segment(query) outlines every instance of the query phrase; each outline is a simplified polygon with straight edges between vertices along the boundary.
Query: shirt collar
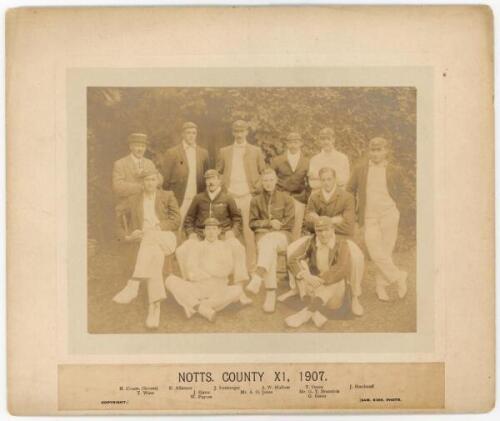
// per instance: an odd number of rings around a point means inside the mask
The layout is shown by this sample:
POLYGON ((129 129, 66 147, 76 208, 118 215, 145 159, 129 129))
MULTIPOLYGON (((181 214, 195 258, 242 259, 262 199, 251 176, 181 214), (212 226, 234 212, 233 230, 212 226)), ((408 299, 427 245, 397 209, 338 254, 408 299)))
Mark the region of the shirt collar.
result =
POLYGON ((326 201, 328 201, 332 198, 336 191, 337 187, 336 185, 331 192, 327 192, 323 189, 321 189, 321 193, 323 197, 326 201))
POLYGON ((221 187, 218 188, 218 189, 213 192, 210 192, 208 189, 206 190, 209 197, 212 200, 218 196, 221 191, 221 187))
POLYGON ((155 201, 156 197, 156 191, 155 191, 152 196, 147 196, 145 192, 143 195, 145 200, 150 200, 155 201))
POLYGON ((243 143, 240 143, 234 142, 234 146, 237 148, 242 148, 246 147, 247 143, 246 139, 243 143))
POLYGON ((376 168, 386 167, 388 162, 385 160, 377 164, 371 160, 369 160, 369 166, 372 167, 378 167, 376 168))
MULTIPOLYGON (((330 250, 331 250, 335 247, 336 243, 336 241, 335 237, 332 237, 329 241, 327 245, 330 250)), ((316 237, 316 246, 317 248, 321 248, 325 246, 318 240, 320 239, 316 237)))
POLYGON ((192 146, 187 143, 184 141, 182 141, 183 146, 184 150, 194 149, 196 148, 196 144, 192 146))
POLYGON ((301 154, 301 151, 300 150, 296 153, 295 154, 291 153, 288 149, 287 152, 287 157, 289 158, 293 157, 291 158, 299 158, 301 154))
POLYGON ((140 158, 135 157, 134 154, 131 153, 130 155, 133 160, 136 164, 139 164, 140 161, 144 159, 144 157, 140 158))

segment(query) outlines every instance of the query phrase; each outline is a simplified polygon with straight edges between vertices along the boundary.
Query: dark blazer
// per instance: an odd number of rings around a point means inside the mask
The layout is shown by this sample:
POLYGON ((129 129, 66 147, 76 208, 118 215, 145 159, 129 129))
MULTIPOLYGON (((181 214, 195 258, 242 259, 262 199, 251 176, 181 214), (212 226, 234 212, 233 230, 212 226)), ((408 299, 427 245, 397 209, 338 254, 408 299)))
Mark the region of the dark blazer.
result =
POLYGON ((242 218, 241 213, 237 206, 235 200, 228 193, 221 191, 212 201, 206 191, 195 196, 188 211, 184 221, 184 228, 187 235, 196 232, 199 236, 204 237, 204 222, 209 217, 214 217, 220 222, 220 226, 222 233, 232 229, 237 237, 242 229, 242 218))
POLYGON ((354 235, 355 221, 355 201, 353 195, 337 186, 330 200, 326 201, 321 190, 314 191, 309 198, 305 212, 304 225, 309 232, 314 233, 314 223, 310 217, 310 213, 314 212, 320 216, 326 216, 331 217, 338 216, 342 216, 344 220, 341 224, 335 225, 335 232, 341 235, 350 236, 354 235))
POLYGON ((275 190, 270 195, 266 192, 261 193, 251 199, 250 208, 249 227, 256 233, 261 234, 273 231, 270 222, 273 219, 277 219, 282 225, 280 231, 284 232, 288 235, 290 234, 294 225, 295 213, 295 208, 292 197, 287 193, 275 190))
MULTIPOLYGON (((143 209, 143 202, 144 196, 142 192, 131 197, 121 206, 116 211, 118 236, 120 240, 124 239, 125 235, 131 234, 136 229, 142 230, 144 220, 143 209)), ((177 231, 180 226, 180 215, 178 203, 174 195, 171 191, 158 190, 156 193, 155 206, 156 214, 160 222, 161 231, 177 231)))
POLYGON ((349 247, 345 239, 338 239, 333 247, 329 252, 329 269, 321 273, 317 266, 317 251, 316 236, 307 237, 287 259, 289 269, 295 277, 303 270, 300 264, 301 260, 306 260, 311 274, 315 275, 324 280, 326 284, 333 284, 341 281, 350 279, 350 258, 349 247))
POLYGON ((295 171, 293 171, 288 161, 286 152, 285 153, 274 158, 271 162, 271 167, 275 170, 278 177, 278 189, 280 190, 289 192, 291 196, 300 202, 305 204, 307 201, 307 176, 309 168, 309 159, 305 157, 302 152, 295 171))
MULTIPOLYGON (((163 190, 172 190, 180 206, 182 205, 188 181, 189 171, 187 156, 184 149, 183 142, 167 150, 164 156, 162 168, 163 178, 164 176, 163 190)), ((210 167, 209 155, 207 150, 197 145, 196 148, 196 172, 197 194, 205 190, 205 183, 204 174, 210 167)))
MULTIPOLYGON (((250 193, 254 195, 261 191, 260 175, 266 166, 263 153, 259 147, 247 143, 245 147, 245 152, 243 158, 246 177, 249 187, 250 193)), ((217 161, 216 168, 222 176, 223 184, 226 189, 229 189, 232 169, 234 144, 220 149, 217 161)))
MULTIPOLYGON (((367 180, 369 165, 369 160, 365 157, 359 164, 354 167, 349 181, 345 189, 354 195, 356 202, 356 209, 358 217, 358 222, 360 226, 363 226, 365 221, 366 199, 367 195, 367 180)), ((386 169, 386 176, 388 192, 398 208, 398 202, 404 190, 401 181, 401 175, 399 170, 392 164, 388 161, 386 169)))

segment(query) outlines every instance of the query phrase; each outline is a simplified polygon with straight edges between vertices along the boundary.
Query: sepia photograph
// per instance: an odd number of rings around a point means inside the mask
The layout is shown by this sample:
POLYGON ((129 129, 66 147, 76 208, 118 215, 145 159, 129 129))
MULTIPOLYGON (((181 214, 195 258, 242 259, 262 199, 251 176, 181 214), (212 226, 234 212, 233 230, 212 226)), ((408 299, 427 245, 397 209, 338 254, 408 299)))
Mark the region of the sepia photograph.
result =
POLYGON ((409 87, 130 87, 87 87, 87 325, 89 334, 138 333, 173 333, 416 332, 417 306, 416 270, 417 88, 409 87))

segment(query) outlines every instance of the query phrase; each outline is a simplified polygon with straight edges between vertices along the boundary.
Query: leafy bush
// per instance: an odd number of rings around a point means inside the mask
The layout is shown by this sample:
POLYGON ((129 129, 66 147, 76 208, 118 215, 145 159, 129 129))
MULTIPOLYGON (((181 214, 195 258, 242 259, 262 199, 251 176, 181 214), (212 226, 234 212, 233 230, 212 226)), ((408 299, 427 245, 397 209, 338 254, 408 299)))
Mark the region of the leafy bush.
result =
POLYGON ((325 87, 319 88, 88 88, 88 236, 104 242, 113 236, 113 199, 111 187, 112 162, 128 154, 127 135, 132 132, 147 133, 151 142, 148 154, 160 168, 165 150, 179 142, 181 126, 186 121, 194 121, 199 127, 199 143, 208 149, 213 161, 219 148, 231 143, 231 122, 239 118, 247 120, 250 125, 249 141, 262 147, 268 161, 284 150, 284 139, 289 131, 299 131, 304 138, 304 153, 310 156, 318 152, 317 136, 320 129, 326 126, 335 128, 337 148, 346 153, 353 164, 360 158, 366 149, 368 140, 375 136, 383 136, 391 141, 393 161, 402 168, 407 194, 403 197, 400 230, 403 235, 398 247, 406 249, 414 246, 416 233, 415 199, 416 191, 416 90, 411 87, 325 87))

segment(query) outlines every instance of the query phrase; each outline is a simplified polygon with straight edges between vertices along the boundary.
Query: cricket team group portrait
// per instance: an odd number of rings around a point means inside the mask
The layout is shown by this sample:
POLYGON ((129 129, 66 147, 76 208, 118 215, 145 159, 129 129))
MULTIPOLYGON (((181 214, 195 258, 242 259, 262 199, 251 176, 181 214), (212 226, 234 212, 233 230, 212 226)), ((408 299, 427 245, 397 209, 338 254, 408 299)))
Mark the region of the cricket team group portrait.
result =
POLYGON ((410 87, 250 88, 95 88, 87 89, 87 197, 88 333, 335 332, 415 332, 416 326, 416 90, 410 87))

